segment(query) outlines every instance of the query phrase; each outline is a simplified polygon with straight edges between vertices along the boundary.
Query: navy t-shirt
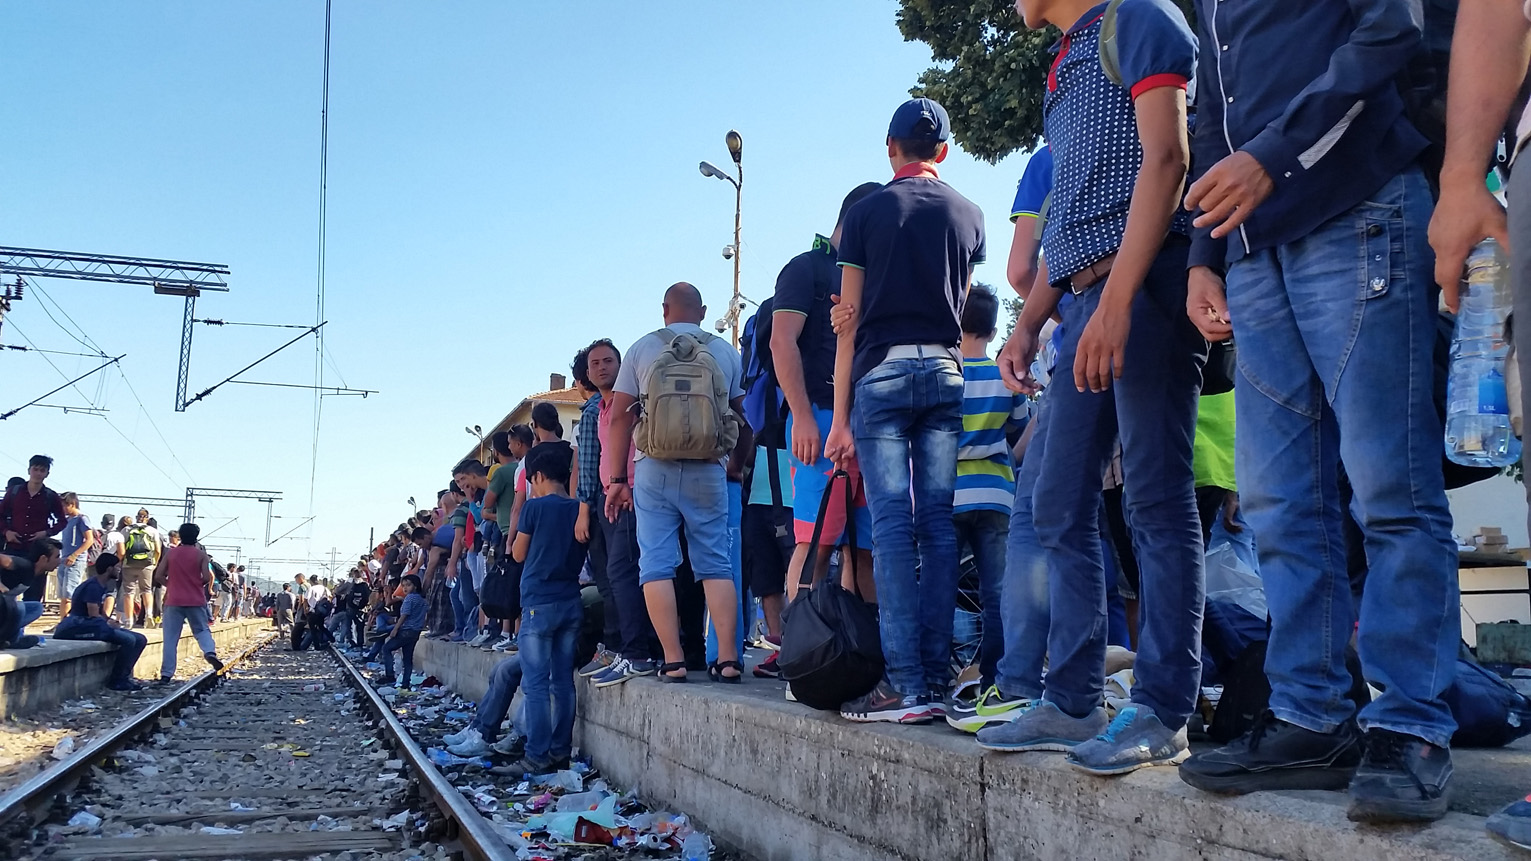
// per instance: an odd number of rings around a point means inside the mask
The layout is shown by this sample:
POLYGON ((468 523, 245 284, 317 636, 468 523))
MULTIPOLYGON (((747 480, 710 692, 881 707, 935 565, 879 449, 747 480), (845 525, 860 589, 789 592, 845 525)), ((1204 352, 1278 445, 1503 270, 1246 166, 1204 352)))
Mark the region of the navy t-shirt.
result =
POLYGON ((558 495, 527 499, 520 512, 519 532, 529 535, 530 539, 521 579, 521 602, 523 607, 531 607, 578 599, 580 595, 579 575, 585 561, 586 547, 574 538, 574 527, 579 513, 579 501, 558 495))
POLYGON ((826 237, 816 236, 812 249, 796 256, 789 261, 778 276, 772 301, 772 315, 795 313, 805 317, 803 328, 797 342, 801 353, 806 391, 810 401, 816 406, 827 409, 833 407, 833 381, 836 338, 829 323, 830 297, 840 294, 840 271, 836 263, 836 250, 826 237))
POLYGON ((93 576, 86 578, 84 582, 76 588, 72 596, 72 602, 69 615, 73 617, 88 618, 87 604, 94 604, 103 605, 108 589, 93 576))
POLYGON ((851 377, 856 381, 885 359, 888 348, 896 345, 937 344, 956 348, 961 338, 960 316, 973 266, 985 259, 984 223, 980 209, 938 178, 932 165, 915 164, 902 169, 890 183, 852 207, 843 222, 838 264, 866 270, 851 377))

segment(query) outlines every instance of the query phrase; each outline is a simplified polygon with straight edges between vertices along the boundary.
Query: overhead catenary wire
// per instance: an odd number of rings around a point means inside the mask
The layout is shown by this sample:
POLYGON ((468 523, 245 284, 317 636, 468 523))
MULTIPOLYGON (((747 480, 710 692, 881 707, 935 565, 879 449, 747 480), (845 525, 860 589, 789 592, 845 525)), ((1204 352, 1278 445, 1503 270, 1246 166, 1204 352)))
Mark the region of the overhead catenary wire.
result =
MULTIPOLYGON (((319 192, 315 327, 322 326, 325 316, 326 230, 327 220, 327 160, 332 11, 332 0, 326 0, 325 7, 321 114, 321 131, 319 167, 319 192)), ((317 464, 322 420, 325 344, 323 331, 317 331, 315 349, 314 395, 309 498, 309 514, 314 511, 317 464)))
POLYGON ((73 386, 81 380, 92 375, 121 360, 125 354, 110 359, 105 363, 72 379, 27 403, 0 414, 0 421, 7 420, 21 411, 40 402, 46 398, 66 388, 73 386))

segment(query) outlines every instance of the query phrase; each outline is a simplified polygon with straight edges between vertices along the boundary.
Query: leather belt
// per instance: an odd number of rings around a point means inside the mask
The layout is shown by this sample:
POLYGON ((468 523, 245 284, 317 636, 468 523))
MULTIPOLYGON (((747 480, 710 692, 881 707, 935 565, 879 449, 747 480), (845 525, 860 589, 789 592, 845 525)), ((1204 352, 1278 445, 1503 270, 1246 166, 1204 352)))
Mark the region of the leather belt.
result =
POLYGON ((961 365, 961 353, 955 347, 936 344, 906 344, 889 347, 883 361, 909 359, 940 358, 949 358, 961 365))
POLYGON ((1096 261, 1068 278, 1069 288, 1076 295, 1081 293, 1105 279, 1109 274, 1113 267, 1117 254, 1113 253, 1096 261))

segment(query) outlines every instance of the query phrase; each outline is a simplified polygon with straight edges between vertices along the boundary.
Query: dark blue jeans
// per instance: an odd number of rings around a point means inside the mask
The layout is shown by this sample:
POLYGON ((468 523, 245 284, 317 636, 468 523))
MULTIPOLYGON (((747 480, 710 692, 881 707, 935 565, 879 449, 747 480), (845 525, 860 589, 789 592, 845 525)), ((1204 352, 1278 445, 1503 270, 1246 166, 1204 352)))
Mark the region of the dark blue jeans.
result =
POLYGON ((382 661, 386 673, 393 675, 393 652, 402 650, 402 671, 398 678, 398 687, 408 689, 412 683, 414 653, 421 631, 404 629, 384 643, 382 661))
POLYGON ((1201 625, 1204 601, 1203 550, 1192 468, 1192 444, 1206 343, 1186 316, 1186 241, 1172 236, 1157 256, 1134 299, 1122 376, 1104 393, 1080 392, 1073 383, 1074 361, 1080 335, 1099 304, 1103 281, 1082 292, 1064 313, 1065 334, 1047 397, 1049 414, 1045 452, 1035 488, 1034 526, 1046 555, 1051 606, 1045 698, 1070 715, 1082 716, 1100 705, 1108 627, 1106 566, 1102 551, 1101 480, 1120 435, 1127 519, 1140 568, 1140 642, 1132 701, 1151 710, 1170 730, 1183 727, 1199 695, 1201 625))
POLYGON ((1384 690, 1358 717, 1363 728, 1382 727, 1447 747, 1456 725, 1441 696, 1453 680, 1460 635, 1457 559, 1441 466, 1443 431, 1432 401, 1436 301, 1433 286, 1433 257, 1424 237, 1432 206, 1426 181, 1418 169, 1411 169, 1386 183, 1371 199, 1328 221, 1300 240, 1241 258, 1227 272, 1228 300, 1239 348, 1236 457, 1242 510, 1254 530, 1272 625, 1266 668, 1272 686, 1271 709, 1280 719, 1317 731, 1331 731, 1352 716, 1344 652, 1357 616, 1348 583, 1336 466, 1342 461, 1355 494, 1351 507, 1363 530, 1369 574, 1359 614, 1359 653, 1365 676, 1384 690))
POLYGON ((888 682, 902 694, 920 696, 949 684, 958 559, 953 510, 958 439, 962 426, 963 376, 954 358, 934 351, 927 357, 884 361, 856 382, 851 424, 872 521, 875 582, 880 612, 880 629, 888 682))
POLYGON ((118 684, 132 679, 134 666, 147 644, 146 636, 133 631, 111 627, 103 617, 86 618, 75 616, 68 616, 58 626, 54 635, 55 639, 72 640, 91 640, 109 643, 117 647, 109 683, 118 684))
POLYGON ((604 608, 609 619, 614 613, 620 627, 621 638, 608 646, 630 661, 650 661, 657 655, 656 640, 639 580, 639 553, 635 511, 624 508, 613 523, 601 512, 592 512, 592 518, 597 521, 603 533, 607 559, 607 578, 614 605, 604 608))
POLYGON ((984 686, 995 682, 998 662, 1005 649, 1005 639, 1002 616, 1002 591, 1006 568, 1006 547, 1010 529, 1010 513, 991 510, 975 510, 958 513, 953 517, 959 545, 966 545, 971 549, 978 572, 982 610, 982 632, 978 660, 984 686))
MULTIPOLYGON (((492 743, 497 739, 500 727, 509 711, 516 691, 521 685, 523 676, 521 657, 519 653, 500 661, 492 672, 488 691, 480 702, 471 726, 478 730, 485 742, 492 743)), ((524 703, 521 714, 517 714, 516 727, 525 734, 524 703)))
POLYGON ((582 601, 577 598, 563 602, 524 608, 518 640, 522 674, 522 684, 526 698, 527 759, 537 764, 570 757, 572 749, 572 733, 575 714, 575 651, 583 613, 582 601))

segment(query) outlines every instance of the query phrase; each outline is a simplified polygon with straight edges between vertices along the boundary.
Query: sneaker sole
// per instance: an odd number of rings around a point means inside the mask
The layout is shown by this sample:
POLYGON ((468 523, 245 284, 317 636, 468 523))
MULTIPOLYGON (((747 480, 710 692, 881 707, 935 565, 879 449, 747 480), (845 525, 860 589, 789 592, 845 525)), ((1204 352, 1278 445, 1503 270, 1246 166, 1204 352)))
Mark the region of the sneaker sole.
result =
POLYGON ((609 687, 624 683, 628 680, 639 677, 636 675, 624 675, 614 679, 602 682, 596 682, 593 686, 597 688, 602 688, 609 687))
POLYGON ((1013 744, 978 741, 979 746, 983 749, 1002 752, 1068 752, 1086 740, 1069 740, 1049 738, 1013 744))
POLYGON ((1520 841, 1492 829, 1487 829, 1490 836, 1503 845, 1510 846, 1519 849, 1531 849, 1531 841, 1520 841))
POLYGON ((1311 767, 1278 769, 1229 775, 1207 775, 1188 768, 1181 768, 1178 773, 1183 782, 1201 791, 1220 794, 1239 795, 1260 791, 1302 790, 1342 791, 1349 787, 1355 768, 1343 769, 1311 767))
POLYGON ((897 709, 857 714, 841 713, 841 717, 846 720, 860 723, 883 722, 895 723, 907 725, 920 725, 932 723, 933 716, 929 709, 919 710, 911 710, 897 709))
POLYGON ((1097 776, 1115 776, 1127 774, 1144 768, 1160 766, 1179 765, 1191 756, 1189 749, 1178 752, 1170 757, 1111 766, 1092 766, 1081 762, 1071 756, 1066 759, 1066 763, 1077 771, 1097 776))
POLYGON ((1007 717, 986 716, 968 713, 960 715, 947 714, 945 720, 952 728, 965 733, 974 733, 989 726, 1008 722, 1013 719, 1014 715, 1007 717))
POLYGON ((1445 794, 1441 798, 1425 801, 1353 798, 1347 814, 1349 821, 1376 824, 1399 823, 1418 823, 1433 822, 1443 817, 1447 813, 1449 798, 1445 794))

